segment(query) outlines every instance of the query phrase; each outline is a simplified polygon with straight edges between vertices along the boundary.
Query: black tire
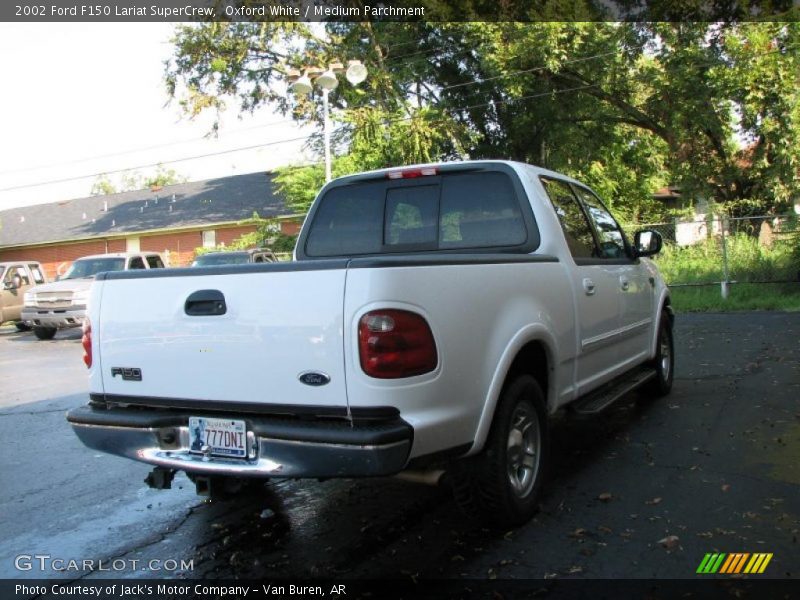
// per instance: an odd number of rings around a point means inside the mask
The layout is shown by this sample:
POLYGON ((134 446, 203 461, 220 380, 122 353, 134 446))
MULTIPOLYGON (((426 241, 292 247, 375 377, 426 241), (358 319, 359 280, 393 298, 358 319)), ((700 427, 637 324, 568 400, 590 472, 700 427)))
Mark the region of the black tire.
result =
POLYGON ((31 327, 23 322, 18 320, 15 324, 15 325, 18 331, 23 332, 30 331, 31 327))
POLYGON ((54 327, 34 327, 33 330, 36 337, 41 340, 49 340, 53 338, 58 330, 54 327))
POLYGON ((672 321, 665 310, 661 315, 659 326, 655 358, 649 363, 656 371, 656 376, 645 384, 643 390, 646 394, 656 397, 661 397, 669 394, 672 388, 674 376, 675 364, 674 345, 673 340, 672 321))
POLYGON ((500 528, 515 527, 526 523, 536 512, 549 458, 547 418, 544 395, 536 379, 529 375, 521 375, 513 380, 502 393, 484 450, 479 455, 460 461, 452 466, 450 478, 457 503, 468 515, 479 518, 485 524, 500 528), (519 440, 519 451, 511 453, 514 438, 519 440))

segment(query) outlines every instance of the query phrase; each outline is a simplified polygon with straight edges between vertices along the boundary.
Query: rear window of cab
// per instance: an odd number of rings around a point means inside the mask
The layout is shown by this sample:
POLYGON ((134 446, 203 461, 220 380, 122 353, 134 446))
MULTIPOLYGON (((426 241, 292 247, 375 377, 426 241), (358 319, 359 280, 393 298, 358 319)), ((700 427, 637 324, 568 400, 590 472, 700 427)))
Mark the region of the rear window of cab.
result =
POLYGON ((527 219, 520 201, 520 190, 508 173, 501 171, 448 172, 435 176, 395 180, 377 179, 357 182, 332 188, 319 200, 304 246, 306 255, 310 257, 328 257, 443 250, 457 251, 466 249, 506 251, 530 246, 534 237, 528 229, 535 229, 529 209, 527 219))

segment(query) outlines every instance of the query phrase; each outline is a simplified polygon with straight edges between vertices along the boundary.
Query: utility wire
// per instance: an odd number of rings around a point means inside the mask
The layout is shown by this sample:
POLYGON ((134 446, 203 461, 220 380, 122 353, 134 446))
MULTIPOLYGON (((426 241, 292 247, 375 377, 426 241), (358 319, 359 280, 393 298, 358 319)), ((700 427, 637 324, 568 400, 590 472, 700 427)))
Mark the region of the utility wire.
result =
MULTIPOLYGON (((62 183, 79 180, 111 173, 116 173, 203 158, 266 147, 297 141, 306 140, 310 136, 303 136, 254 145, 199 155, 186 157, 120 169, 36 183, 0 188, 0 192, 10 191, 58 183, 62 183)), ((578 91, 599 87, 596 83, 572 88, 558 89, 524 96, 459 107, 450 108, 444 107, 449 111, 454 112, 507 104, 553 95, 578 91)), ((543 69, 544 67, 541 66, 514 72, 479 81, 467 82, 446 87, 441 89, 447 89, 469 85, 477 85, 492 80, 543 69)), ((750 58, 755 58, 771 54, 786 52, 800 48, 799 44, 755 54, 750 58)), ((564 62, 562 64, 574 63, 599 58, 612 53, 605 53, 564 62)), ((390 119, 383 121, 388 124, 410 120, 413 116, 390 119)), ((331 131, 335 134, 347 130, 345 126, 331 131)), ((698 63, 693 66, 704 66, 705 63, 698 63)), ((709 62, 705 64, 717 64, 709 62)))
MULTIPOLYGON (((0 171, 0 176, 4 175, 27 172, 36 170, 70 165, 88 161, 122 156, 168 147, 209 139, 205 136, 200 137, 183 139, 161 144, 122 151, 114 153, 98 155, 70 160, 65 162, 53 163, 4 171, 0 171)), ((268 128, 280 125, 296 123, 293 119, 285 119, 283 120, 255 126, 230 130, 224 133, 236 133, 268 128)))
POLYGON ((102 171, 101 172, 47 181, 31 184, 26 184, 8 187, 4 188, 0 188, 0 192, 10 191, 27 188, 36 187, 58 183, 62 183, 80 180, 112 173, 117 173, 169 164, 191 160, 205 158, 277 145, 290 142, 307 140, 309 136, 300 137, 278 140, 270 142, 209 153, 139 165, 122 169, 102 171))

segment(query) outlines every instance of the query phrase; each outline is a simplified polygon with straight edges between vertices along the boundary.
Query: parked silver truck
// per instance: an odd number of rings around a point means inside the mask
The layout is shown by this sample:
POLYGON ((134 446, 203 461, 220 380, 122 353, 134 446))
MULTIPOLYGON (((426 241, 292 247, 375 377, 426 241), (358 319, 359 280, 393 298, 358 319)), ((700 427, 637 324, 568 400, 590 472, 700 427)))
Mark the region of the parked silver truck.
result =
POLYGON ((48 340, 54 337, 58 329, 77 327, 82 326, 85 318, 89 292, 93 280, 98 273, 110 271, 137 270, 164 268, 164 264, 159 253, 122 253, 93 255, 77 259, 58 281, 38 286, 24 293, 24 305, 22 309, 21 318, 25 325, 32 328, 37 339, 48 340))

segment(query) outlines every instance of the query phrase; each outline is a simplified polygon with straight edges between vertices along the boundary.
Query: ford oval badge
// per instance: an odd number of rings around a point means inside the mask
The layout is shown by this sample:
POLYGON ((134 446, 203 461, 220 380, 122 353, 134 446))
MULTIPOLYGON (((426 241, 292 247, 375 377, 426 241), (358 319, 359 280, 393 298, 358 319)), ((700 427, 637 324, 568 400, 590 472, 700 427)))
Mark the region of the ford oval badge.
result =
POLYGON ((308 371, 300 374, 298 378, 303 383, 310 386, 322 386, 328 384, 331 379, 329 375, 321 372, 308 371))

